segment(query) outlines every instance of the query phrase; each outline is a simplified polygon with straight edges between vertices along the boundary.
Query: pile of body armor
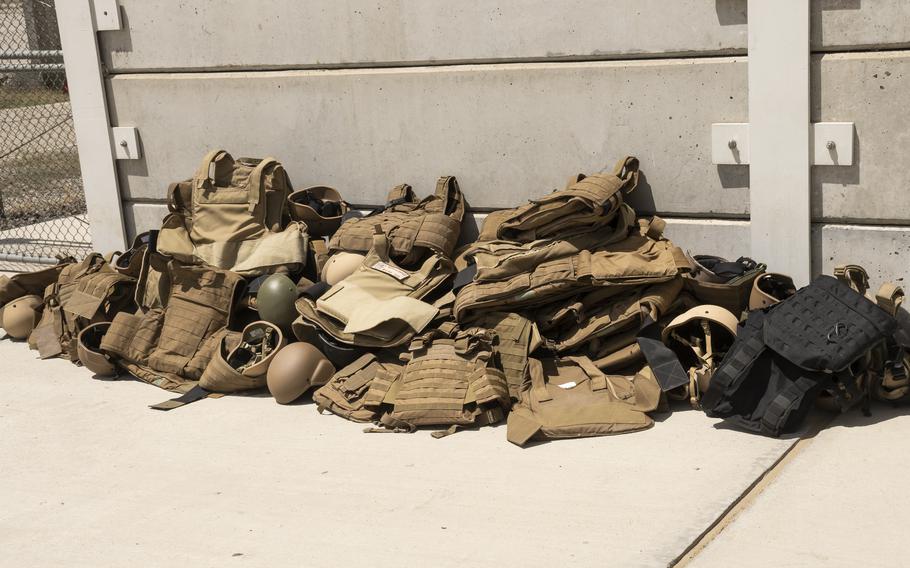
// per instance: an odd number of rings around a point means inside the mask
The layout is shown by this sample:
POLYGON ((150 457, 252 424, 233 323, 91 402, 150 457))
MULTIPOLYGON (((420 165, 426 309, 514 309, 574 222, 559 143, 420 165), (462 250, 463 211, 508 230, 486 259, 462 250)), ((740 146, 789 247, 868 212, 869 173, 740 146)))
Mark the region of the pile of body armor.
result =
POLYGON ((900 402, 910 399, 907 342, 894 320, 904 295, 899 286, 887 285, 868 297, 868 279, 862 267, 847 265, 797 291, 792 280, 747 257, 734 260, 685 252, 663 236, 665 222, 657 217, 639 218, 625 200, 640 180, 639 161, 627 156, 611 172, 572 176, 564 188, 547 192, 523 205, 486 214, 476 241, 459 246, 466 204, 455 176, 440 176, 433 193, 421 199, 407 183, 392 188, 384 206, 371 211, 354 210, 333 187, 317 186, 295 191, 282 164, 275 159, 235 159, 223 149, 208 153, 192 177, 167 188, 168 212, 160 229, 139 235, 127 252, 66 259, 46 270, 0 279, 0 322, 10 337, 26 341, 43 358, 64 357, 104 377, 133 377, 180 395, 151 407, 165 412, 204 398, 267 389, 281 405, 310 396, 320 412, 363 423, 367 432, 410 432, 427 427, 434 437, 505 421, 508 440, 520 446, 535 441, 630 432, 653 426, 653 414, 682 403, 755 432, 774 436, 798 430, 812 407, 869 412, 872 399, 900 402))

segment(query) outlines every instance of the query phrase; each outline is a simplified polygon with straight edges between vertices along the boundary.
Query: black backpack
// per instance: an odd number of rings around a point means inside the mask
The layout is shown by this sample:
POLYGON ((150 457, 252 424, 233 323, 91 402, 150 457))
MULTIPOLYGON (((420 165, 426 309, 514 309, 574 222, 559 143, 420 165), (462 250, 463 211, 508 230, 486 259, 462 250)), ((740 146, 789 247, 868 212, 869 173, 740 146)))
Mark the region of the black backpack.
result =
POLYGON ((801 424, 821 390, 829 390, 842 411, 869 402, 868 387, 861 387, 856 379, 865 369, 868 353, 893 335, 898 325, 894 318, 848 286, 829 276, 821 276, 790 298, 765 310, 752 312, 739 329, 737 339, 712 378, 709 388, 702 398, 702 408, 709 416, 724 418, 745 429, 771 436, 793 431, 801 424))

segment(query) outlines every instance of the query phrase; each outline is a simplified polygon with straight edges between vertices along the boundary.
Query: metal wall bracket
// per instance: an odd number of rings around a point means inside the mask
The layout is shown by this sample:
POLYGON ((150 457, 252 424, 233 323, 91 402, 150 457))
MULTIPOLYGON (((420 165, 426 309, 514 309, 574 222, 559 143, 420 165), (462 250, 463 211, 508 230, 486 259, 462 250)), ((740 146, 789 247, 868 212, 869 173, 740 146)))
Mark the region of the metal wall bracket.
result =
POLYGON ((94 13, 95 31, 110 31, 122 29, 122 24, 120 12, 120 8, 116 0, 93 0, 92 3, 94 13))
MULTIPOLYGON (((822 166, 826 165, 841 166, 852 166, 854 162, 854 122, 822 122, 810 124, 810 149, 811 165, 822 166)), ((746 165, 750 163, 750 146, 749 123, 714 123, 712 127, 712 142, 711 146, 712 162, 716 165, 746 165)))
POLYGON ((112 127, 111 130, 116 160, 130 160, 142 158, 139 143, 138 129, 134 127, 112 127))

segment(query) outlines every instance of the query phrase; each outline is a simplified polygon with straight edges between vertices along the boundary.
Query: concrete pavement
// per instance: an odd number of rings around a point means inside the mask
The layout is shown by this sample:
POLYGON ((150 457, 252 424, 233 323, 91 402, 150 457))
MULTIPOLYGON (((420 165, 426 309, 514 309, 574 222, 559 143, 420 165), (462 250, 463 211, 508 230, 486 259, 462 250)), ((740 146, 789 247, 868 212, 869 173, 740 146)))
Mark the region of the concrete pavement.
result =
MULTIPOLYGON (((559 441, 521 449, 506 442, 504 426, 464 432, 436 441, 426 431, 408 435, 362 433, 362 426, 317 413, 311 402, 282 407, 266 396, 237 396, 206 400, 164 414, 146 406, 171 397, 166 392, 133 380, 104 381, 62 360, 39 361, 24 344, 0 340, 1 382, 0 415, 0 566, 240 566, 461 566, 472 564, 539 566, 664 566, 682 555, 793 446, 797 439, 774 440, 725 429, 699 412, 681 410, 663 418, 649 431, 612 437, 559 441)), ((876 475, 899 484, 899 457, 891 454, 887 469, 847 457, 843 451, 876 444, 895 449, 910 418, 900 417, 866 428, 839 427, 824 433, 786 467, 784 475, 752 504, 760 523, 743 513, 695 558, 713 566, 761 552, 766 533, 788 544, 770 552, 803 566, 828 562, 837 550, 827 541, 857 534, 842 529, 825 535, 824 527, 845 527, 837 505, 847 512, 855 501, 836 501, 810 516, 807 508, 823 505, 817 494, 852 480, 852 487, 875 487, 876 475), (808 515, 794 517, 762 504, 794 483, 797 507, 808 515), (822 556, 806 555, 815 545, 799 541, 803 524, 822 556), (810 489, 810 479, 825 472, 830 479, 820 489, 810 489)), ((884 527, 899 527, 900 510, 874 507, 859 527, 867 534, 884 527)))

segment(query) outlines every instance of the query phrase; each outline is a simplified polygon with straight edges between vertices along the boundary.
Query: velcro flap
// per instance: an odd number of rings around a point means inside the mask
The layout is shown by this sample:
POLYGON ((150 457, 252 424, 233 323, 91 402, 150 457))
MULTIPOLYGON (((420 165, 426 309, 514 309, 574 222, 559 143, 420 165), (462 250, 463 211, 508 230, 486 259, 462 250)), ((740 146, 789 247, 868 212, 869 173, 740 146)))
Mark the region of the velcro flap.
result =
POLYGON ((83 291, 75 290, 67 299, 65 303, 62 307, 65 311, 74 315, 90 320, 95 316, 104 300, 104 298, 96 297, 83 291))
POLYGON ((360 333, 378 328, 384 323, 395 319, 403 321, 416 332, 421 332, 438 313, 437 308, 425 302, 406 296, 400 296, 389 300, 375 302, 357 307, 351 314, 344 330, 345 333, 360 333))
POLYGON ((34 342, 38 349, 40 358, 45 359, 54 357, 62 353, 62 348, 57 334, 53 325, 44 325, 36 328, 32 333, 29 339, 34 342))
POLYGON ((507 440, 510 442, 519 446, 523 446, 536 434, 540 431, 541 427, 540 423, 517 412, 513 412, 508 415, 507 424, 507 440))

